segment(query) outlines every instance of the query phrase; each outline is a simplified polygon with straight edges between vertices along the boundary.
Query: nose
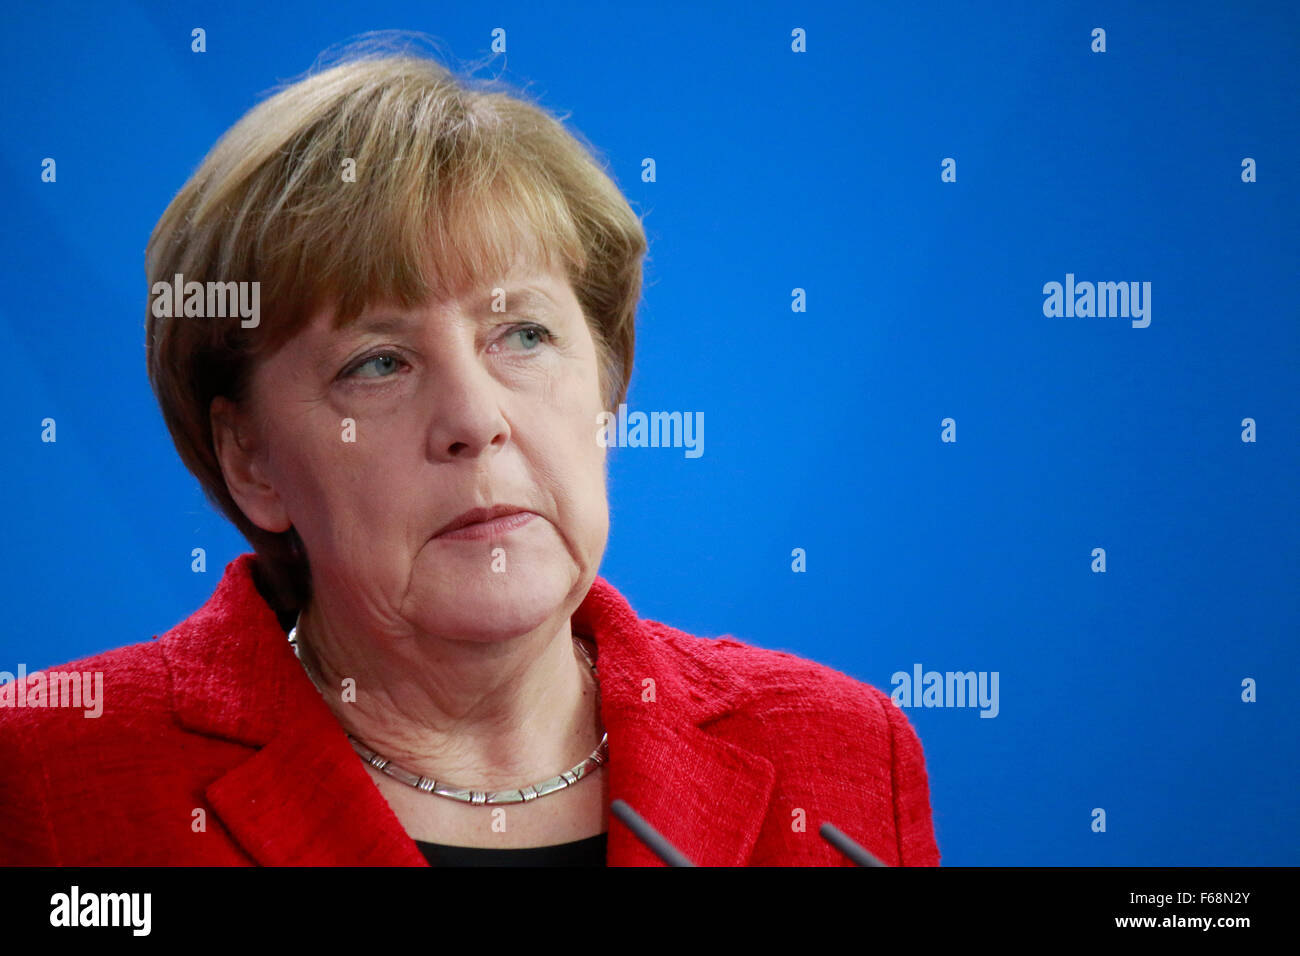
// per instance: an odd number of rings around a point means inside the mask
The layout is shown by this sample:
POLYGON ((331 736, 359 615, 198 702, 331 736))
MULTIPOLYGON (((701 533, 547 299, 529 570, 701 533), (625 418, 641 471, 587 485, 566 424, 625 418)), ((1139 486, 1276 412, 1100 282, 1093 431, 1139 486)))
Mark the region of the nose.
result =
POLYGON ((450 354, 445 354, 431 369, 430 394, 429 456, 436 461, 469 460, 504 447, 511 439, 511 428, 502 411, 501 402, 504 386, 494 378, 471 343, 458 342, 450 354))

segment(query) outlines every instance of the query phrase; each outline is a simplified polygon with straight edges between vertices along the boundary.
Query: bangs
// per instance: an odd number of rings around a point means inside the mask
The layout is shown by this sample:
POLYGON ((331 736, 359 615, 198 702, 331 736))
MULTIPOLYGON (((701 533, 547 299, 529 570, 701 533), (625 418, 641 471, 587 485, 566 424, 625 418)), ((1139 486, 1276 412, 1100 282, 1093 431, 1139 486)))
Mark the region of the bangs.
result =
MULTIPOLYGON (((520 264, 563 273, 576 286, 589 265, 570 205, 551 178, 538 176, 536 161, 501 131, 497 117, 467 112, 453 136, 446 132, 446 118, 434 116, 412 104, 414 128, 383 109, 365 113, 372 121, 360 130, 345 122, 346 111, 333 121, 337 129, 314 129, 301 149, 290 148, 292 185, 277 196, 271 212, 263 215, 258 241, 253 244, 253 271, 262 277, 268 300, 285 306, 254 338, 256 351, 273 350, 298 331, 319 308, 334 306, 333 329, 344 328, 375 302, 395 303, 405 308, 447 300, 500 281, 520 264), (342 179, 345 161, 355 173, 356 182, 342 179)), ((253 189, 246 201, 260 201, 253 189)))

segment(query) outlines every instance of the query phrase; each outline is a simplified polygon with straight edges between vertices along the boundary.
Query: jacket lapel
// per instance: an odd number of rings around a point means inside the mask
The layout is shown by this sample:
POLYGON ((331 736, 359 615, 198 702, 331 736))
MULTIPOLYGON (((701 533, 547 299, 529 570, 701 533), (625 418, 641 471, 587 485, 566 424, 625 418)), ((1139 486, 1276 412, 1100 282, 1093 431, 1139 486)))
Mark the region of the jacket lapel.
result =
MULTIPOLYGON (((615 731, 610 731, 610 798, 623 800, 697 866, 743 866, 758 839, 776 777, 770 761, 693 728, 685 730, 661 723, 656 719, 644 717, 634 732, 627 724, 621 734, 622 746, 615 746, 615 731)), ((610 815, 608 864, 612 865, 665 866, 622 822, 610 815)))
MULTIPOLYGON (((767 758, 707 733, 704 725, 735 710, 746 688, 734 674, 704 664, 690 643, 700 640, 656 622, 640 620, 623 596, 599 576, 573 619, 574 633, 591 635, 597 642, 597 666, 601 689, 602 720, 609 735, 610 800, 622 799, 697 866, 738 866, 747 862, 765 819, 775 780, 775 769, 767 758)), ((621 821, 610 815, 608 865, 665 865, 621 821)))
MULTIPOLYGON (((162 637, 163 652, 171 668, 177 719, 188 729, 255 748, 247 758, 207 786, 205 793, 212 811, 238 844, 262 865, 427 865, 296 659, 275 616, 252 582, 253 554, 243 554, 228 566, 220 585, 203 608, 162 637)), ((657 623, 641 621, 615 588, 599 577, 573 619, 573 630, 596 641, 602 717, 609 736, 609 796, 626 802, 698 866, 743 866, 757 840, 771 796, 776 772, 768 759, 709 734, 702 725, 731 711, 742 690, 737 678, 706 667, 676 642, 696 640, 657 623)), ((611 814, 607 858, 608 865, 662 865, 658 858, 611 814)))
POLYGON ((428 865, 368 774, 331 712, 298 662, 275 615, 258 592, 252 578, 252 554, 244 554, 231 563, 213 596, 201 610, 163 637, 163 649, 172 670, 177 720, 189 730, 256 748, 248 757, 208 785, 205 792, 213 813, 240 846, 260 865, 428 865))
POLYGON ((260 864, 270 866, 297 865, 315 866, 338 865, 428 865, 398 820, 341 732, 323 731, 297 724, 288 727, 250 757, 208 786, 205 796, 235 840, 260 864))

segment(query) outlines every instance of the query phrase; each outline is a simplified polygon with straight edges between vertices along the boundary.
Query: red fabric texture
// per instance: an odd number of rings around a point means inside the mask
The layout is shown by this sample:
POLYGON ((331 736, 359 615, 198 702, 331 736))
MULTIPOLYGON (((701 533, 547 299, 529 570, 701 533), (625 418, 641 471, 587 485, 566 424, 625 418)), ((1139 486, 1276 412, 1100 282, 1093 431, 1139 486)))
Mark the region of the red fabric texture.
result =
MULTIPOLYGON (((47 670, 103 672, 103 713, 95 719, 74 708, 15 706, 16 687, 0 703, 0 865, 428 865, 374 783, 295 657, 273 612, 254 585, 252 553, 232 560, 214 594, 197 612, 158 638, 47 670)), ((724 638, 704 639, 638 616, 610 583, 598 577, 572 620, 574 632, 596 641, 603 722, 609 738, 609 797, 624 800, 697 865, 852 865, 817 833, 829 821, 889 865, 939 865, 922 746, 905 715, 884 692, 816 662, 724 638)), ((607 863, 616 865, 663 865, 620 820, 610 815, 607 863)))

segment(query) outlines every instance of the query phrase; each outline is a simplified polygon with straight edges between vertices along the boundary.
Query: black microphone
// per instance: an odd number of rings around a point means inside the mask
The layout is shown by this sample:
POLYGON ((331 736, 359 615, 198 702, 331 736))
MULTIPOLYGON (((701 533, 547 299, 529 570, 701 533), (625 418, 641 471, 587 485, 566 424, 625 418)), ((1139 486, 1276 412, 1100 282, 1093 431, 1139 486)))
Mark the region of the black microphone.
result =
POLYGON ((623 800, 616 799, 611 802, 610 809, 632 832, 668 866, 694 867, 696 865, 678 850, 674 846, 623 800))
POLYGON ((884 867, 888 865, 872 854, 830 823, 823 823, 819 829, 820 835, 828 842, 857 865, 864 866, 884 867))

